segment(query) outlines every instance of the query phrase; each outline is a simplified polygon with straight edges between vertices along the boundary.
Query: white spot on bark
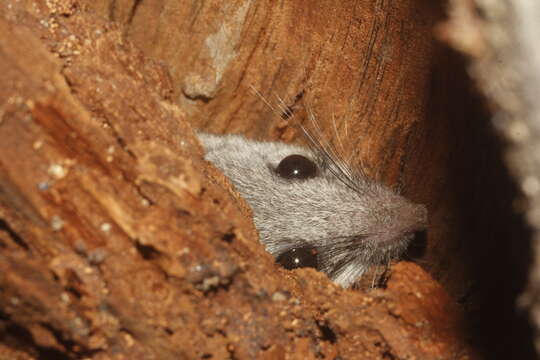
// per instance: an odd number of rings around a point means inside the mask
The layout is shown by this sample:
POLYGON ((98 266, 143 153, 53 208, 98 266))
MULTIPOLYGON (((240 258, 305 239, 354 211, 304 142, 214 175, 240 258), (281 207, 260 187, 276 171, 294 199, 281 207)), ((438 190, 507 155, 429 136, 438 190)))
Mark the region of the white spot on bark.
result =
POLYGON ((48 169, 48 174, 53 177, 57 179, 60 179, 66 176, 67 174, 67 170, 62 165, 58 164, 51 164, 48 169))
POLYGON ((208 52, 208 56, 213 73, 193 73, 187 74, 184 80, 184 85, 183 90, 186 96, 191 99, 202 98, 210 99, 214 97, 224 73, 231 61, 238 55, 236 50, 241 40, 241 32, 251 1, 247 1, 237 9, 232 16, 227 16, 223 18, 223 22, 215 33, 208 36, 205 41, 208 52))
POLYGON ((54 231, 58 231, 62 229, 64 225, 64 220, 60 217, 55 215, 55 216, 52 217, 51 222, 51 226, 54 231))

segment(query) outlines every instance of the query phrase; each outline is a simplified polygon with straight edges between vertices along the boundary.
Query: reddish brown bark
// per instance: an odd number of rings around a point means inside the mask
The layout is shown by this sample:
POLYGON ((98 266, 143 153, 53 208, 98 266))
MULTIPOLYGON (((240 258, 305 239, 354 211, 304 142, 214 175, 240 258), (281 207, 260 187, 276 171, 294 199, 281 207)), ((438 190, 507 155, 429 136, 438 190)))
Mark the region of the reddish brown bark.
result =
MULTIPOLYGON (((427 204, 430 215, 430 229, 424 259, 430 271, 457 298, 468 291, 468 280, 474 270, 463 261, 469 250, 460 238, 470 234, 457 194, 476 192, 464 179, 467 167, 462 160, 471 156, 479 125, 469 120, 480 116, 468 93, 466 78, 459 60, 434 39, 433 29, 444 17, 442 4, 431 1, 298 1, 233 1, 179 2, 166 0, 159 3, 101 1, 87 5, 103 15, 122 24, 129 38, 150 57, 165 61, 171 71, 174 98, 186 113, 194 126, 212 132, 242 133, 254 138, 302 141, 295 130, 253 92, 253 87, 275 107, 279 102, 278 97, 294 110, 298 120, 305 123, 305 107, 314 113, 324 133, 342 148, 344 154, 373 177, 403 190, 404 194, 416 202, 427 204)), ((482 159, 470 159, 475 164, 482 159)))
MULTIPOLYGON (((452 259, 430 268, 455 295, 462 292, 468 270, 451 272, 464 266, 459 262, 461 223, 449 186, 460 189, 445 156, 460 154, 459 141, 447 134, 455 115, 435 111, 447 104, 446 89, 430 89, 432 66, 441 66, 443 51, 432 41, 431 28, 441 14, 430 2, 402 2, 400 6, 383 2, 316 2, 312 4, 239 1, 219 8, 216 2, 202 2, 200 8, 174 2, 99 3, 95 6, 76 1, 20 2, 7 0, 0 9, 0 139, 0 296, 3 354, 23 350, 32 356, 105 359, 251 358, 286 359, 476 358, 475 351, 468 346, 462 311, 430 275, 413 263, 400 263, 393 269, 386 288, 364 292, 341 289, 315 270, 286 271, 277 267, 259 244, 246 207, 222 177, 205 162, 191 125, 214 132, 241 131, 252 136, 290 140, 296 134, 249 91, 251 84, 269 98, 275 92, 289 102, 305 89, 307 103, 319 116, 324 132, 333 133, 331 113, 337 113, 337 130, 345 136, 345 152, 354 153, 386 182, 404 184, 409 197, 429 205, 432 215, 427 260, 452 248, 452 259), (112 23, 90 10, 100 10, 120 23, 112 23)), ((452 92, 465 86, 458 81, 449 84, 452 92)))

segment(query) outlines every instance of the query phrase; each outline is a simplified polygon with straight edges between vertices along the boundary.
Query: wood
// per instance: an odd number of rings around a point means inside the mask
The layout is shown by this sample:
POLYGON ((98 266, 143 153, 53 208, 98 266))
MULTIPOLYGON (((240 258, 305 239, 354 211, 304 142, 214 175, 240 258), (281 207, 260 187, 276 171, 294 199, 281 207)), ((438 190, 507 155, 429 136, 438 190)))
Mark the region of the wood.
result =
POLYGON ((215 132, 243 132, 253 137, 294 141, 298 134, 252 93, 251 85, 272 101, 276 93, 302 117, 303 110, 293 102, 304 91, 303 103, 317 115, 324 133, 335 138, 332 113, 346 153, 383 181, 404 188, 407 196, 430 207, 431 220, 426 259, 435 259, 451 249, 452 259, 427 268, 457 297, 471 272, 458 257, 464 251, 458 240, 465 230, 454 194, 448 190, 464 188, 452 166, 467 152, 458 146, 469 141, 447 135, 452 128, 459 134, 472 125, 463 120, 456 125, 449 120, 466 118, 467 107, 462 104, 451 113, 441 112, 457 100, 444 95, 465 89, 464 79, 436 70, 454 62, 430 34, 443 12, 429 1, 389 2, 328 1, 275 3, 270 1, 204 2, 128 2, 26 1, 7 0, 0 10, 0 110, 0 287, 1 356, 23 350, 33 358, 151 359, 232 358, 292 359, 479 358, 478 351, 469 346, 462 310, 440 285, 418 265, 406 262, 395 265, 385 288, 365 292, 340 289, 319 272, 307 269, 290 272, 277 267, 259 243, 245 204, 218 172, 205 162, 191 126, 215 132))
POLYGON ((462 204, 470 196, 455 197, 483 190, 472 186, 465 177, 483 177, 481 170, 471 175, 470 170, 485 159, 470 156, 483 132, 483 116, 470 92, 461 61, 434 38, 434 27, 445 18, 443 5, 432 1, 333 1, 329 0, 276 2, 272 1, 185 1, 165 0, 157 4, 150 2, 128 2, 124 4, 108 1, 93 2, 89 7, 122 24, 128 37, 150 57, 164 61, 170 69, 175 102, 185 111, 190 121, 196 128, 215 133, 240 133, 258 139, 304 142, 296 128, 280 117, 279 98, 292 109, 297 121, 307 125, 306 111, 314 113, 323 133, 332 140, 350 162, 375 178, 398 189, 411 200, 428 205, 430 223, 427 242, 420 244, 424 264, 456 299, 469 291, 469 279, 477 269, 464 260, 470 250, 463 238, 476 238, 464 220, 462 204), (254 93, 254 89, 261 94, 264 100, 254 93))

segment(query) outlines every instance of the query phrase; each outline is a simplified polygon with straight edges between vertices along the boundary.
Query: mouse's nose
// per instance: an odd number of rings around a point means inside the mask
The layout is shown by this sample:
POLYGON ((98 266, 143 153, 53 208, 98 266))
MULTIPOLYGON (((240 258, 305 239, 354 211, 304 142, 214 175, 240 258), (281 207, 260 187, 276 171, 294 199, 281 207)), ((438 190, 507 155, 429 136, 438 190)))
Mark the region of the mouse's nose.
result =
POLYGON ((427 225, 428 215, 427 209, 424 205, 420 205, 411 203, 407 203, 402 205, 395 210, 395 230, 402 233, 412 233, 425 230, 427 225))
POLYGON ((415 233, 425 230, 427 225, 427 210, 425 206, 411 203, 405 200, 399 204, 395 204, 392 207, 386 208, 383 217, 386 219, 384 225, 372 236, 368 236, 368 239, 376 241, 376 243, 383 246, 387 246, 389 244, 393 244, 398 240, 400 241, 405 238, 410 240, 415 233))
POLYGON ((428 212, 426 206, 422 205, 419 205, 415 204, 414 207, 414 212, 419 229, 416 229, 416 231, 424 230, 427 226, 428 220, 428 212))

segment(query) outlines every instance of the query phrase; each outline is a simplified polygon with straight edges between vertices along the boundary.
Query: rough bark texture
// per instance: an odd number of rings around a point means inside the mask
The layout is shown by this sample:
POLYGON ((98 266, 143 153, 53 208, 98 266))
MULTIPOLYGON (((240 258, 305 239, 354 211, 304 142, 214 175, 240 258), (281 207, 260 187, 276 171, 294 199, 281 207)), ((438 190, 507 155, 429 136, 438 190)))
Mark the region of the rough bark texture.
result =
POLYGON ((514 314, 498 307, 512 301, 520 284, 499 284, 491 272, 500 271, 501 239, 521 235, 521 226, 507 228, 500 220, 513 223, 510 205, 512 189, 504 177, 477 101, 468 89, 461 61, 433 40, 432 27, 443 18, 443 9, 433 1, 239 1, 28 1, 7 0, 0 3, 0 185, 0 358, 38 359, 176 359, 181 358, 250 359, 475 359, 480 351, 507 357, 515 343, 502 343, 503 336, 516 329, 514 314), (245 203, 218 172, 202 160, 202 151, 191 126, 213 132, 241 132, 256 138, 297 140, 296 131, 254 94, 252 86, 273 104, 277 94, 303 122, 303 103, 318 116, 321 128, 330 137, 342 139, 343 151, 384 182, 401 187, 410 199, 429 205, 430 228, 420 256, 431 275, 414 263, 403 262, 394 266, 385 288, 365 292, 340 289, 314 270, 286 271, 278 267, 259 244, 245 203), (508 296, 498 300, 494 285, 500 293, 510 289, 508 296), (479 261, 479 253, 493 254, 491 259, 479 261))
POLYGON ((186 111, 190 122, 199 128, 214 132, 240 132, 256 138, 301 141, 293 129, 252 92, 253 86, 274 106, 281 97, 302 122, 305 118, 301 103, 316 114, 319 124, 329 138, 340 138, 346 155, 366 171, 382 181, 400 188, 407 197, 428 206, 430 223, 426 241, 411 249, 412 254, 466 310, 476 343, 486 348, 490 358, 522 357, 531 354, 527 324, 522 316, 514 311, 516 298, 523 288, 528 267, 528 229, 515 211, 516 190, 503 165, 501 147, 491 130, 489 115, 465 73, 465 61, 436 41, 433 35, 435 26, 446 19, 444 2, 415 0, 387 1, 251 1, 188 1, 182 2, 162 0, 159 4, 141 1, 118 2, 106 0, 90 5, 103 15, 122 24, 128 37, 148 55, 169 63, 176 102, 186 111))
POLYGON ((386 183, 399 188, 413 201, 427 204, 430 211, 430 230, 424 256, 432 274, 457 298, 468 291, 468 280, 474 270, 462 263, 468 249, 461 236, 470 232, 456 195, 477 191, 462 178, 470 165, 460 163, 477 137, 479 125, 466 120, 479 117, 477 108, 470 106, 474 99, 467 98, 467 82, 462 70, 449 71, 461 63, 433 38, 433 28, 444 16, 442 6, 432 1, 332 1, 328 0, 275 2, 271 1, 188 1, 164 0, 157 3, 148 1, 134 2, 99 1, 87 5, 105 16, 124 25, 123 29, 130 39, 150 57, 165 61, 170 68, 175 100, 183 109, 194 126, 212 132, 242 133, 258 139, 301 140, 294 129, 253 92, 255 88, 274 108, 282 100, 297 115, 298 121, 305 122, 305 106, 316 115, 319 124, 326 135, 343 145, 343 153, 368 173, 386 183))

